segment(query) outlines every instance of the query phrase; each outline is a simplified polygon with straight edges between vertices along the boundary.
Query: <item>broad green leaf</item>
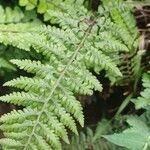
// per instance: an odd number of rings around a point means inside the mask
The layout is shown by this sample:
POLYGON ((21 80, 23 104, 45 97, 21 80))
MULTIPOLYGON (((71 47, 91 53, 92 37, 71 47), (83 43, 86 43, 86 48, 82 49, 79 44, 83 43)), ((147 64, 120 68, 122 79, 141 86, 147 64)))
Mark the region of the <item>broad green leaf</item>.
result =
POLYGON ((130 150, 148 150, 148 145, 150 141, 150 132, 148 126, 142 121, 141 121, 139 117, 135 117, 131 116, 127 121, 130 126, 131 127, 125 130, 121 133, 116 134, 116 133, 112 135, 104 135, 103 137, 109 141, 119 146, 121 146, 129 149, 130 150))
POLYGON ((142 134, 134 132, 130 132, 132 133, 125 133, 115 134, 111 135, 103 136, 105 138, 109 141, 115 144, 120 146, 125 147, 131 150, 142 150, 147 142, 147 137, 142 135, 142 134))

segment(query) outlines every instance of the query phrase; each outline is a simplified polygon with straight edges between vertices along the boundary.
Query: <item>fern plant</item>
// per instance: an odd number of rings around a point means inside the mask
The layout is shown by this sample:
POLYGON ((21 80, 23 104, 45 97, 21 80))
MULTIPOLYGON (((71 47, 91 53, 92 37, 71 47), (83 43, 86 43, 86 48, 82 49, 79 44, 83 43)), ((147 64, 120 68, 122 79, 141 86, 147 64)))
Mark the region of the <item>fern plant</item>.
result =
POLYGON ((34 22, 38 23, 42 22, 37 18, 37 15, 34 10, 28 11, 22 11, 21 8, 20 8, 17 6, 13 7, 15 8, 8 7, 4 8, 1 4, 0 9, 0 14, 1 12, 0 20, 0 24, 7 24, 14 23, 25 22, 23 23, 28 22, 34 22))
POLYGON ((102 87, 97 79, 89 70, 93 69, 97 74, 102 70, 106 70, 108 76, 111 80, 111 74, 115 77, 122 76, 122 75, 118 68, 115 60, 118 56, 120 52, 126 51, 137 48, 138 38, 134 38, 138 36, 132 16, 130 13, 130 7, 121 1, 117 2, 114 1, 116 10, 121 9, 121 13, 117 11, 113 12, 119 17, 115 19, 111 19, 112 12, 107 8, 109 7, 108 2, 104 0, 103 2, 103 6, 100 6, 98 12, 94 12, 89 11, 82 5, 76 2, 71 4, 66 1, 57 5, 60 11, 50 10, 47 11, 47 16, 52 24, 57 24, 58 27, 41 25, 33 23, 4 24, 0 25, 0 42, 6 45, 11 45, 20 49, 28 51, 33 49, 45 57, 42 61, 26 59, 12 59, 11 63, 28 72, 34 75, 31 77, 24 77, 22 76, 7 82, 3 85, 21 89, 23 91, 14 92, 0 97, 1 101, 23 106, 24 110, 14 110, 11 112, 2 116, 0 120, 2 124, 0 127, 4 132, 4 137, 0 141, 4 149, 42 150, 57 149, 61 149, 61 144, 60 140, 64 140, 67 143, 69 143, 67 132, 68 129, 77 134, 76 120, 83 126, 84 124, 84 119, 81 104, 77 101, 75 96, 76 94, 87 95, 91 95, 94 90, 102 91, 102 87), (131 26, 126 25, 126 20, 133 24, 131 26), (122 16, 127 10, 129 17, 126 15, 122 16))
MULTIPOLYGON (((49 1, 45 0, 19 0, 19 4, 20 6, 24 6, 26 9, 27 10, 31 10, 35 8, 37 9, 37 12, 45 15, 49 9, 53 10, 57 11, 55 10, 59 10, 58 4, 61 3, 65 2, 63 1, 65 0, 47 0, 49 1)), ((84 3, 85 3, 86 0, 66 0, 64 1, 71 4, 73 3, 77 3, 81 5, 84 3)))
POLYGON ((135 99, 131 100, 135 103, 135 108, 138 109, 145 108, 150 106, 150 74, 148 73, 143 75, 143 80, 142 78, 144 90, 141 92, 139 97, 135 99))
MULTIPOLYGON (((94 129, 91 127, 86 127, 85 130, 79 132, 79 136, 75 135, 74 134, 71 138, 71 141, 69 145, 65 144, 63 144, 63 149, 66 150, 87 150, 85 149, 94 150, 122 150, 124 149, 119 147, 107 141, 104 138, 100 137, 104 134, 113 133, 113 127, 116 126, 109 121, 105 119, 102 119, 97 125, 96 129, 94 129)), ((118 127, 117 123, 116 124, 118 127)))
MULTIPOLYGON (((136 23, 134 18, 131 14, 131 10, 133 9, 134 5, 131 3, 122 3, 120 0, 115 2, 107 0, 103 1, 105 9, 105 17, 109 18, 108 21, 107 27, 104 32, 99 36, 103 37, 99 40, 102 40, 100 47, 108 54, 109 52, 109 56, 113 57, 114 60, 117 64, 123 75, 123 77, 119 77, 117 78, 112 74, 107 73, 106 76, 110 79, 112 84, 122 85, 127 84, 131 82, 135 82, 135 87, 141 75, 141 73, 143 69, 141 66, 141 60, 144 52, 143 49, 137 49, 137 41, 139 44, 139 34, 136 29, 135 26, 136 23), (118 27, 121 28, 120 35, 116 34, 118 27), (110 18, 111 16, 111 21, 115 22, 115 25, 110 25, 110 18), (120 48, 119 47, 118 43, 116 40, 119 40, 120 48), (110 12, 108 16, 107 11, 110 12), (112 34, 111 36, 110 34, 110 29, 112 34), (105 37, 107 40, 103 41, 105 37), (115 39, 113 42, 112 39, 113 38, 115 39), (124 35, 126 35, 126 39, 125 37, 124 35), (109 46, 112 45, 113 43, 113 46, 109 46), (110 51, 107 50, 110 49, 110 51), (111 50, 114 49, 114 51, 111 50), (110 36, 105 36, 108 35, 110 36), (107 49, 106 51, 104 50, 107 49), (117 52, 119 51, 120 53, 117 52), (137 80, 132 80, 135 79, 137 80)), ((44 20, 47 21, 51 20, 50 21, 55 24, 55 21, 53 21, 54 16, 49 15, 49 10, 53 11, 62 12, 63 8, 58 5, 63 2, 62 1, 62 0, 51 1, 39 0, 31 1, 33 0, 20 0, 19 2, 20 6, 25 6, 27 10, 37 8, 37 12, 40 13, 44 14, 44 20)), ((71 5, 75 3, 79 5, 83 5, 89 1, 83 0, 64 0, 67 4, 71 5)), ((101 9, 102 13, 104 13, 102 7, 98 7, 101 9)))
MULTIPOLYGON (((20 23, 23 22, 34 22, 38 24, 41 24, 41 21, 38 19, 37 18, 36 13, 33 11, 23 11, 18 7, 17 6, 13 8, 9 7, 3 8, 0 4, 0 24, 20 23)), ((0 69, 1 75, 5 73, 5 71, 7 72, 9 71, 16 70, 16 68, 13 64, 9 62, 9 59, 16 58, 20 58, 25 56, 29 56, 32 54, 28 54, 24 52, 20 51, 16 48, 11 47, 7 47, 3 45, 1 45, 0 48, 0 64, 1 71, 0 69)))
POLYGON ((111 78, 112 84, 122 85, 126 85, 131 83, 133 81, 136 87, 136 83, 139 79, 141 75, 142 69, 143 69, 141 65, 141 60, 144 53, 144 50, 140 48, 138 48, 139 38, 139 34, 136 29, 135 26, 136 23, 134 18, 130 13, 132 12, 133 6, 125 3, 123 5, 127 5, 129 7, 125 7, 121 5, 123 4, 119 2, 121 1, 113 1, 105 0, 105 9, 108 11, 110 11, 110 16, 117 26, 118 26, 123 30, 119 31, 122 35, 120 36, 123 38, 119 38, 118 36, 118 39, 126 45, 128 50, 125 52, 123 52, 119 53, 118 57, 115 56, 114 59, 118 65, 119 68, 122 73, 123 77, 117 78, 117 79, 113 77, 113 74, 111 74, 111 75, 107 73, 107 76, 111 78))

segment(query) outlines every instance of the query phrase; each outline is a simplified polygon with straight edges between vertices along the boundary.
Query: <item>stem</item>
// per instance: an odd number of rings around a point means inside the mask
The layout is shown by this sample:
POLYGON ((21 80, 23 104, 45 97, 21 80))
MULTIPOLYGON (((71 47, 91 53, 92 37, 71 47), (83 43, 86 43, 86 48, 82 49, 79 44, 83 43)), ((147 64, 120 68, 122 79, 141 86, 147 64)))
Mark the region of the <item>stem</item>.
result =
POLYGON ((114 118, 117 118, 126 107, 129 103, 133 95, 133 93, 132 93, 128 95, 124 101, 123 101, 115 115, 114 118))

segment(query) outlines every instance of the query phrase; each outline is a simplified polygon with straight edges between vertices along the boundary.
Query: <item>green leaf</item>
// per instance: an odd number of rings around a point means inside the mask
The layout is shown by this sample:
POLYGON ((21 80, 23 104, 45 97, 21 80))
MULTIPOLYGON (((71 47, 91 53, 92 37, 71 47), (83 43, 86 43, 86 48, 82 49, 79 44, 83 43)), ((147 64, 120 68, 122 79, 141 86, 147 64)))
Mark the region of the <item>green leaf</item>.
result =
POLYGON ((111 135, 103 136, 105 138, 109 141, 115 144, 120 146, 125 147, 131 150, 142 150, 142 149, 147 141, 147 137, 144 136, 139 133, 133 132, 129 133, 127 133, 115 134, 111 135))
POLYGON ((112 135, 104 135, 103 137, 109 141, 119 146, 121 146, 127 148, 131 150, 145 150, 149 147, 148 146, 149 141, 150 133, 149 129, 146 124, 137 117, 132 117, 134 116, 130 117, 129 118, 127 121, 130 126, 131 127, 125 130, 121 133, 116 134, 116 133, 112 135))

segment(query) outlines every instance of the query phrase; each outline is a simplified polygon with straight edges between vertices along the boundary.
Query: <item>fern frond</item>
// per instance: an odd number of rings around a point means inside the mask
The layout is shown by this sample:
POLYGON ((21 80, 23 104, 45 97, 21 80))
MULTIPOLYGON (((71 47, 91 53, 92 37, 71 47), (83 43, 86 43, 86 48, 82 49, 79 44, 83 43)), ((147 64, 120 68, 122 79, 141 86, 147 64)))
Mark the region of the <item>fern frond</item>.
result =
MULTIPOLYGON (((51 9, 57 11, 55 10, 59 10, 58 4, 63 3, 63 0, 53 0, 49 1, 43 0, 19 0, 19 4, 20 6, 24 6, 27 10, 31 10, 35 8, 37 8, 37 12, 40 13, 46 13, 47 10, 51 9)), ((85 0, 65 0, 65 3, 70 4, 77 3, 75 4, 82 5, 85 0)))
POLYGON ((27 22, 33 22, 40 23, 40 20, 38 20, 36 15, 34 11, 23 11, 18 7, 17 6, 13 8, 9 7, 3 8, 0 4, 0 15, 1 13, 0 20, 0 24, 7 24, 12 23, 27 22))
MULTIPOLYGON (((8 143, 2 142, 5 140, 0 141, 6 149, 21 149, 25 150, 32 149, 62 149, 59 140, 63 140, 68 143, 68 138, 66 130, 69 129, 78 135, 76 121, 82 126, 84 125, 84 119, 81 104, 76 99, 75 94, 90 95, 93 93, 93 89, 101 91, 102 89, 101 85, 97 79, 92 74, 89 70, 93 68, 98 74, 101 70, 105 70, 117 78, 122 75, 113 58, 118 56, 119 51, 126 51, 131 48, 131 45, 127 45, 122 42, 118 43, 118 37, 123 41, 122 37, 115 34, 115 30, 111 31, 111 25, 109 29, 106 19, 105 13, 100 14, 98 11, 96 14, 87 10, 83 5, 79 5, 79 3, 74 3, 73 6, 67 1, 59 4, 60 11, 48 10, 47 14, 51 22, 58 24, 58 27, 39 25, 36 26, 32 23, 0 25, 0 42, 7 45, 12 45, 21 49, 29 51, 29 50, 33 49, 45 58, 41 61, 33 61, 26 59, 20 60, 14 59, 10 61, 21 69, 33 74, 33 77, 20 77, 12 80, 5 83, 5 85, 18 88, 22 90, 22 92, 16 92, 0 97, 1 101, 7 102, 23 106, 26 108, 21 111, 14 111, 6 115, 1 117, 0 121, 2 122, 1 128, 4 132, 7 141, 12 140, 12 144, 6 145, 8 143), (108 28, 109 34, 115 38, 106 47, 99 42, 99 36, 108 28), (115 46, 111 44, 114 40, 116 41, 115 46), (112 48, 112 54, 109 53, 112 48), (16 146, 17 142, 21 143, 16 146), (114 50, 115 47, 118 50, 114 50), (24 135, 19 133, 24 133, 24 135)), ((110 23, 116 27, 117 25, 114 21, 109 19, 110 23)), ((107 43, 107 39, 103 39, 103 43, 107 43)), ((30 1, 26 1, 25 5, 30 1)))
POLYGON ((44 89, 44 91, 47 87, 48 89, 48 84, 45 84, 47 83, 43 81, 45 80, 41 80, 34 78, 36 79, 32 78, 24 77, 19 77, 19 78, 11 80, 11 81, 5 83, 4 85, 6 86, 10 86, 18 88, 23 89, 26 91, 30 91, 31 89, 31 91, 40 92, 40 89, 44 89))
POLYGON ((141 59, 143 55, 142 56, 141 50, 137 50, 139 41, 139 33, 137 32, 136 23, 134 18, 131 14, 132 8, 133 10, 133 5, 129 5, 126 3, 122 3, 122 0, 116 1, 103 0, 102 2, 103 2, 104 10, 103 9, 103 8, 99 7, 99 13, 103 12, 105 9, 105 16, 108 16, 109 20, 108 18, 106 22, 104 22, 108 25, 103 27, 104 32, 107 35, 103 34, 102 32, 102 37, 104 36, 106 39, 108 34, 108 38, 112 39, 112 45, 113 45, 111 49, 114 49, 115 46, 117 50, 121 49, 118 54, 115 54, 115 53, 111 51, 111 55, 110 56, 118 66, 123 76, 124 77, 119 77, 116 79, 111 72, 107 72, 107 77, 111 80, 112 84, 120 84, 118 85, 124 84, 128 84, 130 83, 135 81, 134 85, 136 85, 139 78, 141 74, 140 73, 142 69, 141 64, 141 59), (119 41, 120 45, 121 46, 116 47, 116 42, 119 41), (124 52, 121 50, 125 50, 124 52))
POLYGON ((82 150, 88 149, 99 150, 122 150, 122 148, 115 146, 115 145, 108 142, 102 138, 102 135, 108 133, 108 132, 112 132, 112 126, 109 121, 109 124, 108 121, 104 119, 101 119, 103 120, 99 122, 95 130, 93 128, 87 127, 86 126, 85 131, 81 131, 79 132, 79 136, 75 136, 75 135, 72 136, 70 144, 68 145, 64 143, 63 145, 63 149, 67 150, 71 149, 72 150, 77 150, 75 149, 82 150))
MULTIPOLYGON (((0 23, 2 27, 5 24, 20 23, 33 22, 31 23, 36 22, 36 24, 41 24, 39 20, 38 20, 34 11, 23 11, 18 7, 17 6, 13 8, 9 7, 5 7, 5 8, 0 5, 0 23), (32 17, 31 15, 32 13, 32 17)), ((13 56, 16 50, 16 48, 11 48, 11 51, 6 47, 2 46, 1 47, 1 53, 0 62, 1 72, 5 69, 7 69, 11 71, 13 70, 14 71, 16 70, 15 66, 10 63, 9 60, 11 58, 13 58, 13 56), (11 52, 12 50, 14 52, 11 52), (7 51, 9 50, 9 52, 7 51)), ((2 39, 3 44, 5 43, 7 46, 7 41, 6 34, 1 35, 1 39, 5 38, 4 42, 2 39)), ((9 37, 12 39, 13 39, 13 35, 9 37)), ((19 54, 23 56, 24 53, 19 54)), ((14 44, 15 47, 15 42, 13 42, 14 44)), ((10 43, 10 39, 8 39, 9 41, 10 43)), ((20 44, 21 46, 21 42, 20 40, 20 44)))
POLYGON ((135 104, 136 109, 146 108, 146 107, 150 106, 150 74, 146 73, 148 74, 144 74, 143 77, 142 82, 143 80, 143 85, 144 89, 140 94, 140 96, 135 99, 132 100, 135 104))
POLYGON ((121 29, 121 32, 117 32, 115 33, 119 35, 124 34, 127 36, 122 36, 123 38, 124 43, 129 46, 128 47, 128 48, 132 46, 134 46, 134 41, 135 43, 138 36, 138 32, 135 30, 137 30, 135 26, 136 26, 136 23, 134 18, 133 15, 130 14, 132 10, 133 5, 127 5, 126 3, 122 3, 122 1, 115 1, 103 0, 104 6, 107 12, 108 11, 109 11, 111 16, 115 23, 114 27, 118 27, 115 29, 121 29))
POLYGON ((7 7, 4 9, 1 5, 0 7, 0 13, 1 15, 0 20, 1 25, 2 24, 6 23, 4 24, 9 23, 17 23, 21 21, 19 20, 22 20, 24 16, 24 14, 19 7, 16 7, 13 9, 9 7, 7 7))

